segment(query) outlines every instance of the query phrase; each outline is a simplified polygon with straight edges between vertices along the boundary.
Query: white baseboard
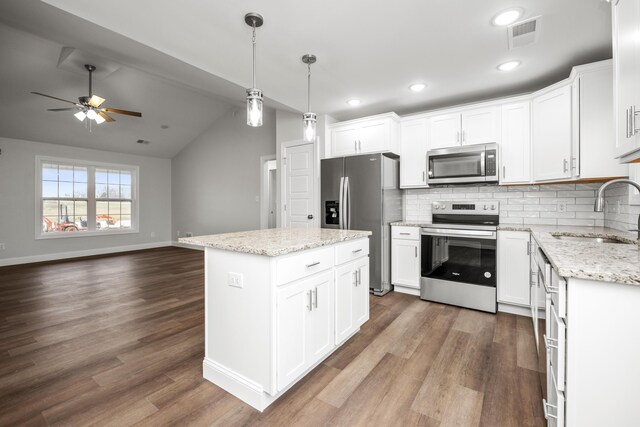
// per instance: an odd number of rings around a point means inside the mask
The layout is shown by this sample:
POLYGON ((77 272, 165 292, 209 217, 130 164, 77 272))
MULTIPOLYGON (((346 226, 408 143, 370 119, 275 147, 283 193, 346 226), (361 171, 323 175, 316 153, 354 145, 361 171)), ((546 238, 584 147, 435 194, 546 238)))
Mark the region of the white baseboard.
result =
POLYGON ((163 242, 157 242, 141 244, 122 246, 101 248, 77 251, 61 252, 57 253, 37 255, 31 256, 0 259, 0 266, 6 266, 23 264, 58 260, 115 253, 149 249, 163 247, 172 246, 172 242, 168 241, 163 242))
POLYGON ((521 306, 501 303, 498 303, 498 311, 527 317, 531 317, 531 311, 529 307, 525 306, 521 306))
POLYGON ((411 288, 397 285, 394 285, 394 287, 393 291, 396 292, 407 294, 415 296, 420 296, 420 289, 411 288))
POLYGON ((177 241, 173 241, 172 244, 172 246, 184 248, 188 249, 199 250, 204 251, 204 247, 202 246, 197 245, 187 244, 177 241))

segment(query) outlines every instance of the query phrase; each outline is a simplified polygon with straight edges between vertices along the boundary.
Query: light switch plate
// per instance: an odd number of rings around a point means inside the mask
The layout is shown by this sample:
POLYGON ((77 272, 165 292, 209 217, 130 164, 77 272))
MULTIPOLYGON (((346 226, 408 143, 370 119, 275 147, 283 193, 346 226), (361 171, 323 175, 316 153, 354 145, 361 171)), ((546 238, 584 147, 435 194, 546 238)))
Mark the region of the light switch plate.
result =
POLYGON ((240 273, 229 272, 228 275, 228 285, 233 287, 242 288, 243 288, 243 275, 240 273))

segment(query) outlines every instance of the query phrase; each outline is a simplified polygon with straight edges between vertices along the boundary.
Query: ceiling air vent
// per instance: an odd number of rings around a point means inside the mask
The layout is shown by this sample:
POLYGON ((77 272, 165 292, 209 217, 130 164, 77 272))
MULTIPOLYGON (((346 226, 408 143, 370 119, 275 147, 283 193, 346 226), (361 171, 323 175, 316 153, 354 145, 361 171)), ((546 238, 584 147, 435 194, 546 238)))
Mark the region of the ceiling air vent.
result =
POLYGON ((537 38, 540 31, 540 16, 513 24, 507 28, 508 36, 509 50, 516 48, 533 44, 537 41, 537 38))

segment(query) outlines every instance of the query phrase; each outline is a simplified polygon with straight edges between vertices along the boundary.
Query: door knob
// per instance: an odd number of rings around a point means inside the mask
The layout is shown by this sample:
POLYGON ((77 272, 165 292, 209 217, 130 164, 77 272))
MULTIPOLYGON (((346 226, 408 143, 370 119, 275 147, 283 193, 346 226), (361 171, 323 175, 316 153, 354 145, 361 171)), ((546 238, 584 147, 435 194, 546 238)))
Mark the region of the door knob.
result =
POLYGON ((312 214, 310 214, 306 217, 310 220, 314 218, 312 214))

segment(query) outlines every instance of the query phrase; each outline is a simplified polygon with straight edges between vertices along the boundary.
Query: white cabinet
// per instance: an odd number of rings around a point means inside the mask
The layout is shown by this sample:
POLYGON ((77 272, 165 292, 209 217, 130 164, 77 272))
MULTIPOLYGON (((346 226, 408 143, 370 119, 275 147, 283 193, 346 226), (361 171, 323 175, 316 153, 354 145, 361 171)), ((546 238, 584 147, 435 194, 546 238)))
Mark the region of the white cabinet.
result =
POLYGON ((524 101, 522 102, 507 104, 502 106, 501 123, 502 121, 501 152, 501 160, 502 166, 500 184, 528 183, 531 179, 531 149, 530 126, 530 102, 524 101))
POLYGON ((431 117, 429 122, 430 132, 430 149, 446 148, 456 146, 499 142, 500 138, 500 109, 497 105, 472 109, 459 111, 431 117))
POLYGON ((584 66, 576 67, 577 73, 573 84, 575 97, 574 104, 574 153, 571 166, 573 171, 573 175, 583 179, 610 177, 628 176, 628 166, 615 159, 616 155, 614 143, 615 139, 613 88, 613 76, 612 61, 608 60, 584 66))
POLYGON ((431 117, 429 120, 430 135, 429 139, 430 143, 430 150, 458 146, 461 144, 461 117, 460 113, 454 113, 431 117))
POLYGON ((335 157, 370 153, 377 152, 397 152, 400 138, 399 117, 393 113, 389 113, 376 116, 343 122, 336 123, 329 125, 330 135, 330 153, 325 157, 335 157))
POLYGON ((408 293, 419 294, 421 268, 420 259, 421 255, 420 234, 420 227, 412 227, 392 226, 391 268, 392 282, 396 291, 408 293))
POLYGON ((497 106, 486 107, 463 111, 462 114, 462 128, 461 139, 462 145, 484 144, 491 143, 496 143, 500 141, 500 108, 497 106))
POLYGON ((533 123, 532 127, 533 133, 533 176, 535 181, 542 181, 566 179, 571 178, 572 130, 572 88, 569 83, 537 96, 533 100, 533 123))
POLYGON ((352 335, 362 324, 368 320, 369 314, 368 306, 369 302, 368 296, 369 292, 369 257, 364 257, 359 260, 351 262, 336 269, 335 278, 335 344, 338 345, 352 335))
POLYGON ((617 157, 628 156, 623 160, 630 161, 640 158, 640 132, 634 130, 640 128, 640 113, 636 114, 640 109, 640 48, 640 0, 620 0, 612 2, 612 18, 613 42, 615 117, 616 137, 615 148, 617 157))
POLYGON ((529 280, 530 270, 530 232, 505 231, 498 231, 497 252, 498 273, 497 288, 498 302, 526 306, 528 307, 530 303, 530 284, 529 280))
POLYGON ((426 158, 428 147, 428 118, 414 118, 401 121, 400 167, 400 184, 401 188, 423 187, 427 186, 427 163, 426 158))

